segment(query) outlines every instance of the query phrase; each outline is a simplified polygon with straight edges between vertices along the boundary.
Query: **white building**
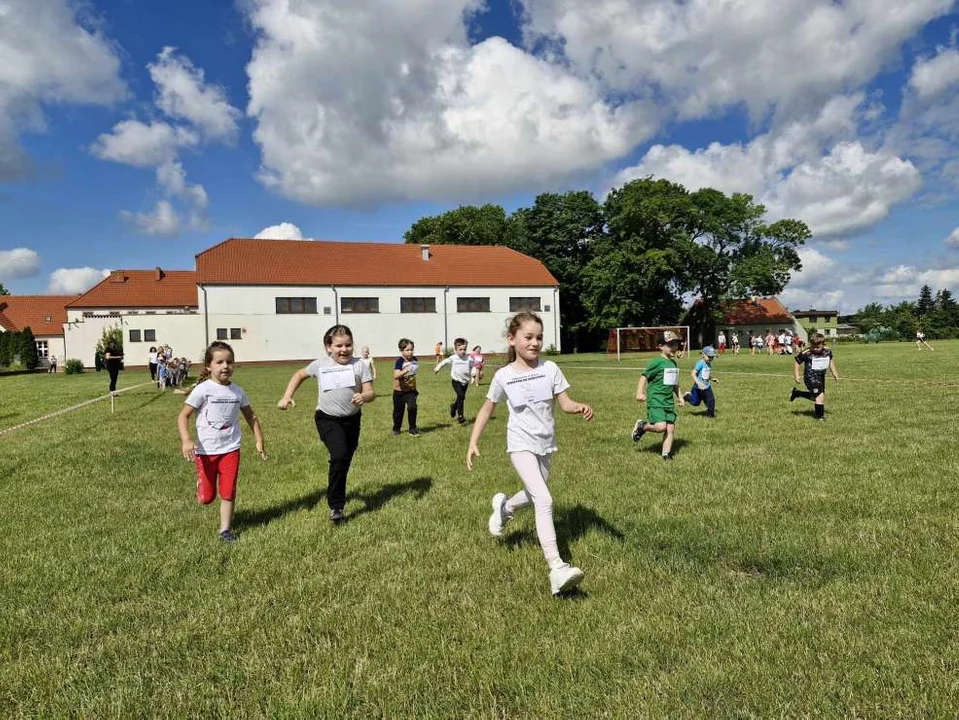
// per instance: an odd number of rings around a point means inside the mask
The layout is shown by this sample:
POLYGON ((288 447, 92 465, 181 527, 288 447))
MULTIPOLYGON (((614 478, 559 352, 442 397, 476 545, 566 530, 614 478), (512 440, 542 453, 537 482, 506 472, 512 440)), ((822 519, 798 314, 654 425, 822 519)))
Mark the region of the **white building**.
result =
POLYGON ((357 346, 369 345, 374 356, 395 356, 400 337, 413 339, 419 355, 430 356, 437 341, 451 347, 453 339, 462 336, 488 353, 505 352, 505 323, 512 314, 521 309, 534 309, 544 320, 544 345, 560 349, 559 284, 539 261, 501 246, 420 246, 399 244, 229 239, 197 255, 196 271, 115 271, 87 293, 67 304, 67 352, 92 366, 95 346, 107 326, 121 326, 127 365, 144 365, 150 345, 169 344, 175 354, 200 362, 204 347, 218 338, 232 344, 240 362, 309 360, 322 352, 322 335, 329 326, 340 323, 350 326, 357 346))

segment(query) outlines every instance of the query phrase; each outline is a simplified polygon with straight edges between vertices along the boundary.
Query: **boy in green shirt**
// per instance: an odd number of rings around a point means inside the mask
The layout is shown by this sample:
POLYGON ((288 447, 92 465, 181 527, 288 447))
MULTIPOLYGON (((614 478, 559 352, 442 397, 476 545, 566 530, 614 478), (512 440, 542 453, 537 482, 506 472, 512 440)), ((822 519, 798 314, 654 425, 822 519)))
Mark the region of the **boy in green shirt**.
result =
POLYGON ((663 460, 670 460, 676 419, 675 403, 677 400, 680 407, 684 406, 684 400, 679 387, 679 367, 674 359, 680 344, 680 339, 673 331, 663 331, 659 344, 662 354, 648 363, 640 377, 636 397, 637 401, 647 403, 648 420, 638 419, 635 424, 632 435, 633 441, 639 441, 646 432, 665 433, 662 449, 663 460))

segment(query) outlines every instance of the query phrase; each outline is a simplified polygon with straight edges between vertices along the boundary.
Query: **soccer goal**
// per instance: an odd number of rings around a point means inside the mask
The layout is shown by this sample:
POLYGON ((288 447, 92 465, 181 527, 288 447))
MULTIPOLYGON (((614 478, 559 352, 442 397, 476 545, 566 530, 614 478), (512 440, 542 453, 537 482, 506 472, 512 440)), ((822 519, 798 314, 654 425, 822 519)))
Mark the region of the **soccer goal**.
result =
POLYGON ((607 349, 607 358, 611 359, 614 355, 619 361, 624 353, 657 351, 659 347, 658 338, 663 331, 669 330, 677 334, 682 342, 681 348, 688 352, 690 336, 690 326, 646 326, 642 327, 622 327, 609 330, 607 349))

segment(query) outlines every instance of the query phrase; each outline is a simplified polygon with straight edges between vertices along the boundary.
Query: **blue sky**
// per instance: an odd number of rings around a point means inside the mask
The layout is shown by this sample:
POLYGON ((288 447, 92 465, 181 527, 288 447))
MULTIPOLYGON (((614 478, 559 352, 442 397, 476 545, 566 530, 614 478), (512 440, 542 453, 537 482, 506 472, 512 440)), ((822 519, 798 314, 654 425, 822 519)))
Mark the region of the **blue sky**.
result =
POLYGON ((849 312, 867 302, 914 298, 923 283, 959 291, 959 18, 954 0, 781 0, 777 3, 655 0, 360 0, 246 0, 242 2, 13 0, 0 23, 0 174, 0 215, 8 232, 0 243, 0 281, 15 294, 84 291, 113 268, 192 268, 194 254, 229 236, 267 235, 398 242, 415 219, 464 203, 498 202, 510 210, 529 204, 538 192, 588 188, 601 198, 611 186, 648 174, 755 195, 774 217, 798 217, 811 225, 816 237, 803 251, 804 268, 783 295, 790 307, 830 306, 849 312))

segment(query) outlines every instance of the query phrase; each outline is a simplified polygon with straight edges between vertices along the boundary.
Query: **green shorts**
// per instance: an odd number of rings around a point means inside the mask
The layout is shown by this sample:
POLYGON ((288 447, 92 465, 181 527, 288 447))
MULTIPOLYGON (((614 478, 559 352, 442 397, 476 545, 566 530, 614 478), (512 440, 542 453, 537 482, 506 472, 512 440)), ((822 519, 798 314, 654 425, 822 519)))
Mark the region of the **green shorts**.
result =
POLYGON ((675 424, 677 416, 674 408, 648 408, 648 422, 652 424, 657 424, 663 422, 675 424))

